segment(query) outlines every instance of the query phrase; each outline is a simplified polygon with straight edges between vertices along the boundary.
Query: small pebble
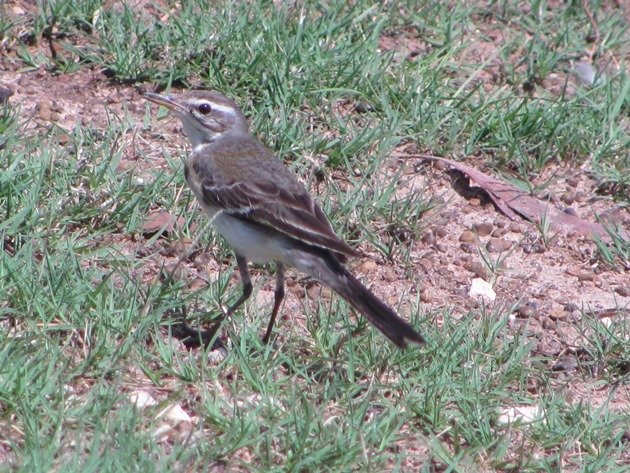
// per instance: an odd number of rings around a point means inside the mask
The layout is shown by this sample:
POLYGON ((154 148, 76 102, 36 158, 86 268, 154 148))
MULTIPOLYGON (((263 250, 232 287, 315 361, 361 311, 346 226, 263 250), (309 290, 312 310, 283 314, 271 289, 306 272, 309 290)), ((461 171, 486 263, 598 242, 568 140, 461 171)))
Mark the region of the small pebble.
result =
POLYGON ((486 267, 481 263, 477 261, 471 261, 464 264, 463 267, 474 274, 478 277, 487 280, 488 278, 488 271, 486 267))
POLYGON ((140 94, 143 94, 149 92, 156 92, 153 85, 149 83, 142 83, 144 84, 140 84, 136 87, 136 91, 140 94))
POLYGON ((488 242, 486 246, 487 250, 491 253, 500 253, 504 252, 508 250, 512 247, 512 243, 506 240, 498 238, 493 238, 488 242))
POLYGON ((493 228, 493 224, 489 222, 482 222, 484 223, 479 223, 474 225, 473 227, 477 234, 482 237, 490 235, 491 232, 492 234, 493 228))
POLYGON ((568 205, 572 205, 575 202, 576 198, 576 194, 571 191, 567 191, 562 194, 560 198, 564 203, 568 205))
POLYGON ((577 364, 575 356, 569 355, 571 356, 566 356, 559 358, 557 362, 552 366, 552 371, 572 371, 576 368, 577 364))
POLYGON ((453 291, 452 292, 454 295, 462 297, 466 297, 468 295, 468 291, 466 287, 465 286, 461 286, 453 291))
POLYGON ((183 409, 180 404, 175 404, 167 407, 157 414, 156 418, 162 418, 167 421, 173 425, 176 425, 182 422, 191 423, 192 421, 190 417, 183 409))
POLYGON ((193 279, 188 285, 188 289, 192 291, 195 291, 204 289, 208 286, 208 282, 202 278, 196 277, 198 278, 193 279))
POLYGON ((377 263, 371 260, 366 260, 360 264, 357 268, 357 270, 361 273, 366 274, 370 274, 377 270, 378 266, 377 263))
POLYGON ((45 109, 51 110, 53 105, 51 101, 47 99, 42 99, 38 104, 38 110, 45 109))
POLYGON ((461 242, 470 243, 475 242, 476 238, 475 233, 470 230, 466 230, 460 235, 459 240, 461 242))
POLYGON ((171 262, 164 265, 163 270, 165 276, 174 280, 179 281, 184 280, 186 276, 186 272, 185 268, 183 264, 179 264, 176 260, 175 262, 171 262))
POLYGON ((595 279, 595 275, 592 273, 580 273, 576 275, 578 280, 578 281, 582 282, 587 281, 594 281, 595 279))
POLYGON ((475 253, 476 251, 476 247, 473 245, 469 243, 461 243, 460 245, 460 249, 464 252, 470 254, 475 253))
POLYGON ((447 229, 445 227, 439 226, 434 229, 434 232, 436 236, 441 238, 445 237, 448 233, 447 229))
POLYGON ((557 338, 550 336, 543 336, 543 338, 538 344, 536 348, 537 352, 545 356, 556 356, 562 351, 563 347, 559 340, 557 338))
POLYGON ((41 120, 46 121, 51 121, 52 114, 53 112, 48 108, 40 108, 38 112, 38 116, 41 120))
POLYGON ((619 286, 614 289, 614 292, 621 296, 622 297, 630 297, 630 287, 624 286, 619 286))
POLYGON ((194 258, 193 263, 194 267, 201 270, 206 270, 206 269, 209 264, 209 263, 214 262, 214 260, 211 255, 210 252, 202 252, 194 258))
POLYGON ((121 173, 129 170, 133 168, 134 164, 132 161, 123 158, 118 164, 116 168, 116 172, 121 173))
POLYGON ((8 99, 8 98, 13 95, 13 91, 10 89, 6 87, 0 86, 0 104, 2 104, 9 100, 8 99))
POLYGON ((369 103, 365 102, 362 101, 357 103, 354 108, 354 111, 358 113, 365 113, 369 112, 373 110, 373 108, 369 103))
POLYGON ((571 302, 564 304, 564 311, 567 312, 571 313, 572 312, 579 311, 580 309, 577 304, 571 302))
POLYGON ((497 219, 494 221, 494 225, 499 228, 503 228, 507 227, 508 223, 505 220, 501 219, 497 219))
POLYGON ((572 216, 577 217, 578 215, 576 211, 576 210, 571 207, 565 207, 563 210, 564 213, 572 216))
POLYGON ((496 298, 496 294, 491 285, 491 284, 480 278, 476 278, 472 280, 470 288, 468 294, 471 298, 483 301, 487 303, 493 302, 496 298))
POLYGON ((536 316, 538 312, 538 305, 534 302, 527 302, 518 308, 516 315, 520 318, 530 318, 536 316))
POLYGON ((440 196, 432 196, 429 200, 428 204, 430 207, 434 207, 439 205, 443 205, 445 202, 445 201, 444 197, 440 196))
POLYGON ((143 234, 154 234, 163 229, 170 233, 175 228, 175 224, 178 220, 175 215, 172 214, 167 211, 154 211, 146 217, 141 227, 143 234))
POLYGON ((493 202, 492 201, 488 199, 483 201, 483 209, 489 211, 493 211, 495 210, 495 206, 493 202))
POLYGON ((382 277, 384 281, 390 282, 394 282, 398 280, 398 278, 396 274, 390 267, 386 267, 383 271, 382 273, 382 277))
POLYGON ((191 238, 184 237, 174 241, 169 245, 169 249, 172 255, 177 256, 186 256, 190 253, 192 249, 193 241, 191 238))
POLYGON ((132 392, 129 396, 130 401, 138 408, 141 409, 153 406, 157 404, 157 402, 149 393, 139 390, 132 392))
POLYGON ((523 251, 527 254, 533 254, 537 253, 540 254, 545 253, 546 249, 545 245, 541 242, 528 243, 524 242, 522 245, 523 251))
POLYGON ((572 176, 566 179, 566 183, 570 186, 574 188, 578 186, 579 184, 579 178, 576 176, 572 176))

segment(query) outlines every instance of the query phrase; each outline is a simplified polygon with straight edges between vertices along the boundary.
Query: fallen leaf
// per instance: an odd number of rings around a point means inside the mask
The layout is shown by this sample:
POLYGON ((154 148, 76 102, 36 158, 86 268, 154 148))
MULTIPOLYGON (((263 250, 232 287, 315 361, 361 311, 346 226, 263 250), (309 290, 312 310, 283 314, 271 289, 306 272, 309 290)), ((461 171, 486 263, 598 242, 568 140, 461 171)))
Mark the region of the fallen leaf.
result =
POLYGON ((184 222, 182 217, 179 218, 167 211, 154 211, 146 218, 141 227, 143 234, 151 235, 161 231, 169 233, 173 231, 176 226, 182 226, 184 222))
MULTIPOLYGON (((400 154, 399 157, 418 158, 443 162, 465 174, 486 192, 495 205, 507 216, 514 221, 520 217, 539 224, 548 223, 552 229, 558 229, 566 232, 573 231, 578 234, 591 237, 598 237, 605 241, 610 241, 610 237, 604 226, 598 223, 588 221, 566 213, 547 202, 529 195, 510 184, 501 181, 467 165, 448 159, 430 155, 400 154)), ((622 228, 621 236, 626 239, 630 238, 630 234, 622 228)))

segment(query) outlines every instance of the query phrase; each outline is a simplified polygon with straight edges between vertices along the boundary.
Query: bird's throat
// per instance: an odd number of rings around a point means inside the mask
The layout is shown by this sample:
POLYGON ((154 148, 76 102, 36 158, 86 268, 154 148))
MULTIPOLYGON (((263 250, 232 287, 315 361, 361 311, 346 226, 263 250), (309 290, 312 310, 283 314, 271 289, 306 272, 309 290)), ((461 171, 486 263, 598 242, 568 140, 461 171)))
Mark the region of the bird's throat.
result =
POLYGON ((193 147, 196 148, 201 145, 210 143, 216 140, 221 135, 223 130, 218 130, 216 131, 206 127, 203 127, 198 123, 192 120, 186 119, 181 119, 185 133, 193 147))

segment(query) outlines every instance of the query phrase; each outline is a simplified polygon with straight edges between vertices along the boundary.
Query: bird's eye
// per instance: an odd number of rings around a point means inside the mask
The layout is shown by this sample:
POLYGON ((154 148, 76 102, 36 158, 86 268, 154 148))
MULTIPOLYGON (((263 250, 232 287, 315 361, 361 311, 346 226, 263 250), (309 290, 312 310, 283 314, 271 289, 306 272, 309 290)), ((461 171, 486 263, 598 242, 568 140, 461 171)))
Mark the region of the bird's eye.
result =
POLYGON ((200 113, 204 115, 211 113, 212 109, 210 105, 207 103, 200 103, 197 108, 200 113))

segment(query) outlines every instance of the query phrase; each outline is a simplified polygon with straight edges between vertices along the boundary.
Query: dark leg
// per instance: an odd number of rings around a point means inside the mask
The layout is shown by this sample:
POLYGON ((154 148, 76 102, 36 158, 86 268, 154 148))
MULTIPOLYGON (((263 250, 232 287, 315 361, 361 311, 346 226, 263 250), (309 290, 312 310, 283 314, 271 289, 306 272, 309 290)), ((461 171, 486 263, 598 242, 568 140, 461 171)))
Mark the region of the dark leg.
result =
POLYGON ((277 274, 276 275, 276 284, 274 294, 274 304, 270 320, 265 334, 262 340, 264 343, 268 343, 275 321, 277 315, 279 310, 285 294, 284 289, 284 279, 285 275, 284 271, 284 267, 281 263, 277 262, 276 265, 277 274))
POLYGON ((242 256, 237 254, 236 256, 237 264, 240 274, 242 280, 243 290, 242 294, 239 298, 233 305, 229 307, 227 311, 224 315, 223 319, 227 318, 233 314, 252 294, 253 288, 250 275, 247 264, 247 260, 242 256))
POLYGON ((223 321, 232 315, 252 294, 253 288, 249 271, 247 265, 247 261, 243 256, 236 254, 237 265, 242 279, 243 291, 241 295, 234 304, 230 306, 226 312, 210 327, 206 330, 196 330, 189 326, 184 322, 181 327, 188 336, 182 342, 189 347, 203 345, 208 345, 220 327, 223 321))

